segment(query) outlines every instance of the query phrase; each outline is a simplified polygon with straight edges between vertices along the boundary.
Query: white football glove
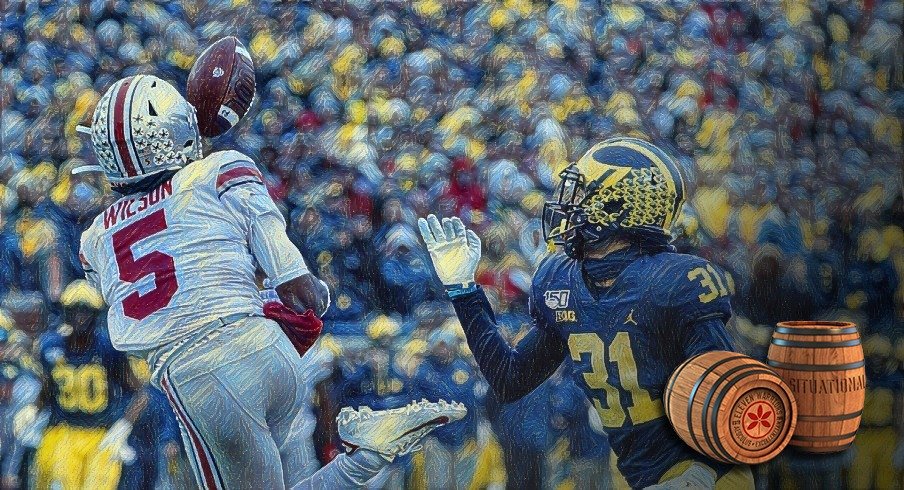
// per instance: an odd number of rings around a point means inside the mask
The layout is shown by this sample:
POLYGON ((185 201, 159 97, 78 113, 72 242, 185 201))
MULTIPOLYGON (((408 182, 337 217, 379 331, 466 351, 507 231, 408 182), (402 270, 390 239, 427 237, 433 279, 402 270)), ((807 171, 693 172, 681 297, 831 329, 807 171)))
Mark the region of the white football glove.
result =
POLYGON ((431 214, 425 219, 421 217, 418 221, 420 232, 431 258, 438 277, 445 286, 460 286, 465 287, 474 282, 476 269, 481 256, 481 242, 476 233, 467 229, 458 217, 450 218, 443 218, 442 224, 435 215, 431 214))
POLYGON ((35 405, 29 404, 24 407, 15 414, 13 418, 13 434, 24 447, 33 448, 37 448, 42 440, 45 429, 48 424, 50 415, 48 410, 38 410, 35 405))
POLYGON ((664 482, 654 485, 646 487, 646 490, 669 490, 686 488, 689 489, 700 489, 707 490, 715 488, 716 478, 714 471, 698 463, 693 463, 686 471, 676 477, 664 482))
POLYGON ((134 449, 128 445, 127 440, 132 430, 132 424, 124 419, 118 419, 108 430, 101 441, 98 448, 101 451, 109 450, 113 459, 129 464, 135 460, 136 454, 134 449))

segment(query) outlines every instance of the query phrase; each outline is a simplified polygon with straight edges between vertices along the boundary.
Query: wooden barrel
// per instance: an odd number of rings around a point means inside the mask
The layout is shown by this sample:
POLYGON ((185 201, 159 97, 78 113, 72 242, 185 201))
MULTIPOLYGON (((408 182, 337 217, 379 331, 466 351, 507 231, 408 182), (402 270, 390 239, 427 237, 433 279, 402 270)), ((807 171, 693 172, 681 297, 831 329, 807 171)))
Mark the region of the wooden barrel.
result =
POLYGON ((797 427, 790 444, 799 450, 816 453, 828 453, 842 451, 852 443, 860 423, 865 397, 865 382, 864 356, 856 324, 845 322, 788 321, 777 324, 767 356, 769 364, 789 386, 797 401, 799 413, 797 427))
POLYGON ((692 448, 713 459, 727 463, 757 464, 772 459, 787 445, 793 433, 797 415, 795 401, 789 389, 774 371, 764 364, 744 355, 726 351, 714 351, 695 356, 684 362, 672 375, 667 384, 664 398, 666 414, 679 436, 692 448))

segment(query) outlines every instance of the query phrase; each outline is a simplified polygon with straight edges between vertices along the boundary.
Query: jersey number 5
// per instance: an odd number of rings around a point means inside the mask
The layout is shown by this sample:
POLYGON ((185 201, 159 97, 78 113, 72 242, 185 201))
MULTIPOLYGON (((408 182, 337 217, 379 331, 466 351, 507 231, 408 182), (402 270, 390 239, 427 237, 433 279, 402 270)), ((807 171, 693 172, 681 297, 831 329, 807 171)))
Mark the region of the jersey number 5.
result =
MULTIPOLYGON (((595 333, 575 333, 568 336, 568 346, 573 361, 579 362, 584 354, 589 354, 591 371, 582 374, 588 387, 593 390, 603 390, 605 394, 605 405, 596 397, 592 398, 592 402, 600 417, 603 426, 609 428, 623 427, 626 419, 625 411, 621 403, 621 397, 618 388, 609 382, 609 375, 604 357, 606 346, 600 336, 595 333)), ((648 391, 640 387, 638 380, 638 371, 631 346, 630 335, 626 332, 618 332, 609 346, 608 351, 609 362, 617 364, 621 388, 629 393, 631 402, 627 407, 633 425, 638 425, 655 419, 664 415, 662 400, 652 399, 648 391)))
POLYGON ((132 319, 141 320, 168 305, 178 288, 173 257, 160 251, 153 251, 136 259, 131 247, 139 241, 166 230, 167 226, 164 210, 160 209, 112 234, 112 241, 120 279, 129 283, 134 283, 149 275, 153 275, 155 287, 143 295, 136 291, 127 296, 122 302, 124 314, 132 319))

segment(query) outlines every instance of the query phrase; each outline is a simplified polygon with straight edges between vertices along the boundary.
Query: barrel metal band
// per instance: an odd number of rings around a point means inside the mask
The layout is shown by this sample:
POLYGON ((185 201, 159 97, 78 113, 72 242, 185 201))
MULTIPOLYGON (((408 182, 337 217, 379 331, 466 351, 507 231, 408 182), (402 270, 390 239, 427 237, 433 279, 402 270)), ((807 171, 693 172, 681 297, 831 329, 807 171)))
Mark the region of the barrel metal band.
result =
POLYGON ((799 415, 797 419, 798 421, 813 422, 826 422, 847 420, 856 418, 861 416, 863 410, 859 410, 853 413, 838 415, 799 415))
POLYGON ((831 371, 850 370, 863 367, 865 363, 861 360, 853 363, 834 365, 817 365, 803 364, 785 363, 769 359, 768 363, 770 366, 782 369, 801 371, 831 371))
POLYGON ((795 434, 792 439, 798 441, 811 442, 825 442, 838 441, 854 437, 857 433, 857 430, 849 433, 840 435, 816 436, 800 436, 795 434))
POLYGON ((705 370, 698 378, 691 390, 688 401, 687 420, 689 433, 691 438, 699 451, 703 452, 702 444, 698 441, 696 436, 693 431, 693 402, 697 392, 705 378, 719 366, 731 361, 746 358, 744 355, 735 355, 718 361, 705 370))
POLYGON ((858 333, 857 327, 829 328, 824 329, 814 328, 808 328, 786 327, 779 326, 774 330, 778 333, 796 335, 838 335, 858 333))
MULTIPOLYGON (((766 374, 775 376, 775 373, 766 369, 757 368, 740 375, 734 379, 734 383, 723 388, 717 398, 714 404, 715 406, 719 406, 732 386, 736 386, 741 379, 758 374, 766 374)), ((714 410, 711 417, 711 422, 715 428, 718 423, 719 410, 714 410)), ((720 439, 718 437, 714 437, 715 442, 719 449, 727 455, 727 451, 723 446, 720 439)), ((781 436, 783 438, 790 426, 788 423, 783 429, 781 436)), ((732 460, 739 463, 741 462, 734 456, 732 460)), ((704 410, 709 406, 708 404, 704 406, 704 410)), ((788 416, 787 412, 785 416, 787 421, 788 416)), ((778 418, 776 415, 776 421, 778 418)))
POLYGON ((772 338, 772 345, 787 347, 825 348, 849 347, 859 345, 861 343, 859 338, 845 341, 829 342, 816 342, 800 341, 780 339, 772 338))
MULTIPOLYGON (((665 394, 665 408, 667 412, 670 405, 671 395, 675 385, 679 376, 673 374, 671 381, 667 390, 665 394)), ((678 373, 684 369, 696 356, 694 356, 684 361, 673 373, 678 373)))
MULTIPOLYGON (((716 433, 713 438, 716 442, 715 444, 710 440, 710 436, 706 420, 708 415, 710 404, 715 393, 721 384, 727 384, 728 389, 734 385, 736 380, 745 377, 739 375, 737 379, 730 377, 740 371, 747 369, 756 369, 756 365, 747 364, 743 364, 730 369, 721 375, 710 388, 703 405, 701 415, 702 435, 704 439, 713 450, 717 452, 721 452, 721 457, 729 462, 740 463, 737 459, 729 454, 721 444, 716 433)), ((714 410, 713 413, 718 416, 718 410, 714 410)), ((714 423, 712 427, 718 427, 714 423)))

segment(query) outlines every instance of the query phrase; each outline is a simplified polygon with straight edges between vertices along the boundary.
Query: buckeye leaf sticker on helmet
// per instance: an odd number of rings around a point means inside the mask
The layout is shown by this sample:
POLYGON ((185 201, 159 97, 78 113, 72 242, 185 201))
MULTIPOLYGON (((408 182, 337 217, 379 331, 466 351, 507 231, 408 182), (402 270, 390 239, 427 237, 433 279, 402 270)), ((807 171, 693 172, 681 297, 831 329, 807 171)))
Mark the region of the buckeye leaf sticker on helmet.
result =
POLYGON ((591 148, 577 161, 561 172, 559 183, 551 201, 544 205, 542 222, 544 239, 555 245, 563 245, 567 254, 573 257, 580 257, 584 245, 603 243, 615 236, 632 236, 650 243, 665 246, 671 238, 671 228, 684 200, 685 185, 677 164, 668 154, 651 143, 636 138, 616 137, 604 141, 591 148))

